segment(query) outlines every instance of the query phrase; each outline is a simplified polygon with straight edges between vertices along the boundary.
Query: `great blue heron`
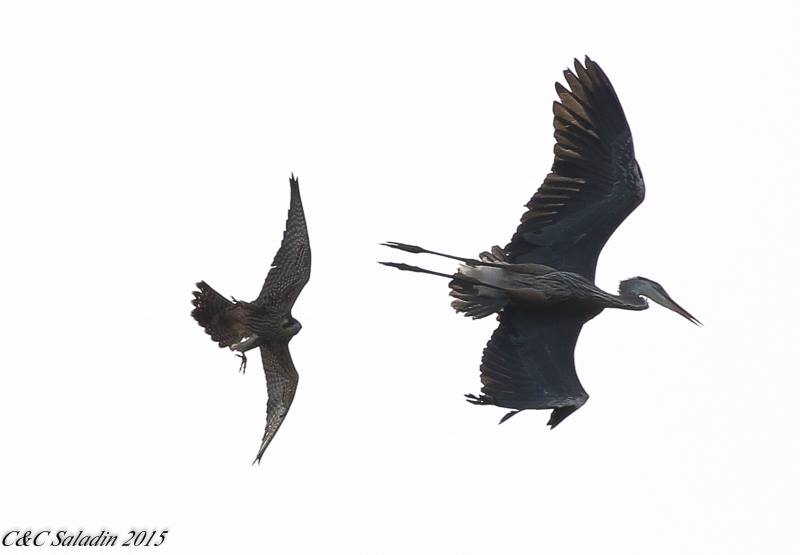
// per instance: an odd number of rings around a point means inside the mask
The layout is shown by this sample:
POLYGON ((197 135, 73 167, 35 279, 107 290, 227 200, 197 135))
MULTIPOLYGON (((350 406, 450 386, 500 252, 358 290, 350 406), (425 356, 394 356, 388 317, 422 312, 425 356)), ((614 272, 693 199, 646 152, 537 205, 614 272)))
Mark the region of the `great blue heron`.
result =
POLYGON ((556 83, 559 101, 554 102, 555 158, 552 169, 529 203, 514 236, 504 249, 497 247, 475 259, 452 256, 401 243, 389 242, 384 245, 412 253, 428 253, 461 261, 457 274, 440 273, 401 263, 381 262, 402 270, 427 273, 449 278, 454 310, 472 318, 482 318, 498 312, 499 325, 484 350, 481 366, 481 395, 466 395, 470 403, 511 408, 500 423, 524 409, 553 409, 548 424, 552 429, 589 399, 577 377, 574 364, 574 349, 582 326, 606 308, 644 310, 649 306, 644 296, 699 325, 699 321, 673 301, 661 285, 649 279, 637 277, 621 281, 618 295, 607 293, 593 284, 598 255, 615 228, 644 200, 645 186, 634 152, 632 137, 621 104, 606 74, 587 56, 583 65, 575 59, 574 69, 563 72, 570 90, 556 83))
POLYGON ((258 297, 252 302, 228 300, 204 282, 197 283, 198 291, 194 291, 192 316, 219 345, 237 351, 242 359, 240 371, 245 371, 247 361, 245 352, 259 346, 268 389, 267 418, 264 435, 254 463, 259 461, 284 420, 293 400, 298 382, 298 375, 289 352, 288 343, 301 329, 301 324, 291 314, 292 307, 310 276, 311 255, 304 213, 297 180, 293 174, 290 180, 291 198, 283 239, 258 297))

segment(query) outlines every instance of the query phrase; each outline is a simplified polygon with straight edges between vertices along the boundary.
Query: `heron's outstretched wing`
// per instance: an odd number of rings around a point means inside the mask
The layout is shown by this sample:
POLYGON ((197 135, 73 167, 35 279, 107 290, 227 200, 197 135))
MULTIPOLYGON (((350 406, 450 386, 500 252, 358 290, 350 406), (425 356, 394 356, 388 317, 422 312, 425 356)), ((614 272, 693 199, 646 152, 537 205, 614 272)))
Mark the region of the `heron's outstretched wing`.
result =
POLYGON ((254 461, 259 463, 265 451, 280 427, 292 403, 298 385, 298 374, 294 366, 287 343, 281 342, 264 345, 260 347, 267 385, 268 395, 266 426, 261 445, 254 461))
POLYGON ((285 229, 281 245, 273 260, 272 265, 259 295, 255 302, 269 307, 276 312, 289 312, 302 289, 308 281, 310 275, 311 255, 305 217, 299 190, 299 181, 294 176, 290 179, 291 199, 285 229))
POLYGON ((631 133, 621 105, 608 78, 597 64, 586 56, 585 67, 575 60, 575 73, 568 69, 563 72, 571 91, 556 82, 556 90, 560 100, 553 103, 555 136, 554 161, 551 172, 527 205, 528 209, 506 249, 511 261, 517 263, 533 262, 580 274, 593 282, 598 255, 617 226, 643 201, 645 191, 643 179, 635 157, 631 133))
POLYGON ((580 332, 585 320, 574 315, 553 313, 538 313, 517 310, 512 307, 504 310, 499 317, 499 325, 484 350, 481 366, 481 380, 483 384, 480 397, 470 396, 476 404, 490 404, 518 410, 529 409, 555 409, 548 423, 553 427, 583 404, 589 398, 578 380, 574 364, 574 349, 580 332))

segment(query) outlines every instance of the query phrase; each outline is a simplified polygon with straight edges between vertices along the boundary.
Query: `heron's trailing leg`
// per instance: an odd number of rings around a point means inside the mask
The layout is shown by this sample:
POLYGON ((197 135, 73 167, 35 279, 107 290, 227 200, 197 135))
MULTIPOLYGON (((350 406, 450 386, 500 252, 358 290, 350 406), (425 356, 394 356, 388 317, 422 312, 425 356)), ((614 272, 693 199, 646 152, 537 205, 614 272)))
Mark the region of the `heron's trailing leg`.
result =
POLYGON ((485 266, 489 267, 502 268, 520 273, 526 273, 536 275, 542 275, 554 271, 551 267, 540 264, 531 263, 517 264, 508 263, 500 256, 505 256, 500 247, 494 247, 494 253, 485 252, 481 254, 481 259, 465 258, 429 250, 418 246, 395 242, 387 242, 380 245, 416 254, 425 253, 460 261, 468 266, 485 266))
POLYGON ((505 291, 505 289, 492 284, 486 283, 467 275, 459 273, 455 274, 448 274, 434 271, 402 263, 379 261, 378 264, 396 268, 403 271, 407 271, 416 272, 448 278, 457 282, 490 288, 498 290, 505 291))
POLYGON ((451 274, 441 273, 402 263, 388 262, 382 261, 378 264, 396 268, 403 271, 410 271, 429 274, 447 278, 452 279, 454 276, 451 274))
POLYGON ((245 352, 260 345, 260 336, 254 335, 246 339, 230 346, 230 350, 239 351, 236 355, 242 359, 239 371, 245 373, 247 362, 245 352))
POLYGON ((395 242, 391 242, 381 243, 381 245, 416 254, 424 253, 460 261, 461 262, 473 265, 486 265, 482 261, 470 258, 465 258, 429 250, 418 246, 395 242))

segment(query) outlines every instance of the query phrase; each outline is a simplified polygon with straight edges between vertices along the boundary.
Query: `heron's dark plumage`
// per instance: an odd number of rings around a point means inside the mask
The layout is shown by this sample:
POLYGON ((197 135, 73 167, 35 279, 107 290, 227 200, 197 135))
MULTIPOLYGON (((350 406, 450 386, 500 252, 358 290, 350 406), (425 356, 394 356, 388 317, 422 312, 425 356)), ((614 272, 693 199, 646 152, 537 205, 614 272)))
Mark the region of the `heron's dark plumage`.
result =
POLYGON ((607 240, 624 219, 641 203, 644 197, 644 182, 634 155, 632 136, 621 105, 610 82, 600 67, 587 57, 584 67, 575 59, 575 71, 565 70, 564 74, 571 91, 557 83, 556 88, 559 98, 553 105, 556 144, 554 148, 555 157, 551 171, 529 202, 516 232, 505 249, 510 262, 534 262, 581 275, 593 281, 598 257, 607 240))
POLYGON ((227 347, 242 352, 259 346, 268 389, 267 423, 256 461, 260 460, 284 419, 291 405, 298 382, 298 376, 289 352, 288 343, 299 330, 301 325, 291 316, 291 309, 310 276, 311 256, 305 217, 300 196, 298 181, 293 175, 290 180, 291 198, 283 239, 258 297, 252 302, 237 301, 231 302, 203 282, 197 283, 198 291, 194 292, 192 316, 221 347, 227 347))
POLYGON ((585 318, 570 314, 525 311, 517 308, 506 308, 499 315, 499 324, 484 350, 480 368, 482 386, 479 404, 489 404, 512 409, 552 409, 581 406, 588 398, 577 376, 574 363, 574 348, 585 318))
POLYGON ((462 261, 459 271, 451 276, 405 264, 383 263, 399 269, 450 277, 452 305, 458 312, 477 319, 496 313, 500 322, 484 350, 480 368, 482 386, 480 395, 466 395, 469 402, 482 405, 490 404, 511 409, 500 422, 525 409, 553 409, 548 424, 553 428, 585 403, 588 397, 579 380, 574 365, 574 349, 583 325, 606 308, 641 310, 648 307, 645 296, 697 323, 694 317, 674 302, 658 283, 642 278, 621 281, 619 295, 608 294, 594 285, 596 262, 604 245, 623 220, 642 202, 646 190, 635 155, 631 133, 617 95, 602 69, 587 56, 583 65, 575 59, 574 69, 563 73, 569 88, 555 84, 559 100, 553 103, 555 137, 554 160, 551 171, 530 201, 510 242, 503 250, 496 246, 477 260, 452 256, 406 244, 393 242, 383 244, 413 254, 428 253, 462 261))
MULTIPOLYGON (((593 282, 598 257, 604 245, 619 225, 644 200, 644 183, 634 152, 632 136, 620 102, 607 76, 595 62, 586 57, 585 67, 575 60, 575 71, 565 70, 564 75, 570 89, 555 83, 559 101, 553 102, 555 146, 553 168, 529 202, 516 232, 504 250, 507 260, 514 263, 534 262, 579 275, 593 282)), ((508 308, 499 314, 499 324, 485 350, 481 364, 482 398, 485 402, 513 409, 554 409, 548 424, 553 428, 587 401, 588 397, 577 376, 574 363, 574 349, 583 324, 598 312, 535 312, 508 308)))

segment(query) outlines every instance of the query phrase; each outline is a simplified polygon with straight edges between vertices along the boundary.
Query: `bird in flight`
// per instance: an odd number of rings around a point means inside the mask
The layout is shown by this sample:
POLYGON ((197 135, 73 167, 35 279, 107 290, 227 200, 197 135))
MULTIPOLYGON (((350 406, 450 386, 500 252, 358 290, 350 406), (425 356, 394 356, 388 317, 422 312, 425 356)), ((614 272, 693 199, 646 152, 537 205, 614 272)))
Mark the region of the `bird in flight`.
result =
POLYGON ((284 420, 293 400, 298 382, 298 376, 289 351, 288 342, 301 330, 301 324, 290 314, 293 306, 310 276, 311 255, 305 218, 299 190, 299 180, 292 175, 290 180, 291 198, 283 239, 258 297, 251 302, 228 300, 203 281, 196 283, 198 290, 194 292, 192 316, 221 348, 228 347, 241 357, 240 371, 244 372, 247 364, 246 351, 259 347, 267 384, 268 395, 266 425, 262 441, 254 463, 259 461, 284 420))
POLYGON ((677 304, 657 282, 639 276, 620 282, 618 295, 605 292, 593 284, 599 252, 619 225, 644 199, 645 187, 640 167, 635 158, 631 133, 621 105, 609 79, 597 63, 586 57, 583 65, 576 58, 573 69, 563 72, 569 89, 556 82, 557 100, 553 105, 555 135, 554 160, 551 171, 528 203, 515 234, 505 248, 495 247, 475 259, 453 256, 406 244, 390 242, 383 245, 411 253, 427 253, 460 261, 456 274, 441 273, 402 263, 381 262, 398 269, 449 277, 453 309, 476 320, 496 313, 499 324, 484 350, 480 368, 482 387, 480 395, 466 395, 468 402, 512 409, 501 419, 501 423, 524 409, 552 409, 548 424, 552 429, 589 399, 578 378, 574 363, 574 349, 582 326, 605 309, 645 310, 649 299, 700 325, 699 321, 677 304))

